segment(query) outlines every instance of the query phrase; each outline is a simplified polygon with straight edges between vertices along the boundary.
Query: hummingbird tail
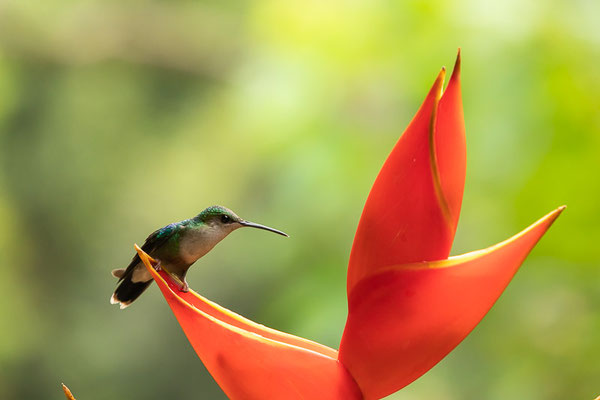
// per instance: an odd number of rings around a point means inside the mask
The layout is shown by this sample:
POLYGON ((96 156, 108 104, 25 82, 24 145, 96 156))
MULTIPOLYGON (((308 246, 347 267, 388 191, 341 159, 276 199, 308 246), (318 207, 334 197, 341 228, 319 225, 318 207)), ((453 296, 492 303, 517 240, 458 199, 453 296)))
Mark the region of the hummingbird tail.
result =
POLYGON ((151 279, 147 281, 135 282, 132 281, 132 274, 128 275, 129 276, 124 276, 122 280, 111 297, 110 302, 112 304, 120 304, 120 309, 123 309, 127 307, 135 300, 146 290, 153 280, 151 279))

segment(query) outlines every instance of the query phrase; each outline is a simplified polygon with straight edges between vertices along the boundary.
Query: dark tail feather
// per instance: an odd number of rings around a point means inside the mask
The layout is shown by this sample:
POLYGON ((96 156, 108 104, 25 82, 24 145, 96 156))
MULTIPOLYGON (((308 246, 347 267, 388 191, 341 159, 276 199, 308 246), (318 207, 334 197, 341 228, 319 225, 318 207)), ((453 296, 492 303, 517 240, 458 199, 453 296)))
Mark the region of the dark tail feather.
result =
POLYGON ((125 276, 116 289, 112 296, 110 300, 111 304, 116 304, 120 303, 120 308, 123 309, 127 307, 143 293, 153 281, 151 278, 149 281, 143 282, 134 282, 130 279, 132 274, 127 275, 129 276, 125 276))

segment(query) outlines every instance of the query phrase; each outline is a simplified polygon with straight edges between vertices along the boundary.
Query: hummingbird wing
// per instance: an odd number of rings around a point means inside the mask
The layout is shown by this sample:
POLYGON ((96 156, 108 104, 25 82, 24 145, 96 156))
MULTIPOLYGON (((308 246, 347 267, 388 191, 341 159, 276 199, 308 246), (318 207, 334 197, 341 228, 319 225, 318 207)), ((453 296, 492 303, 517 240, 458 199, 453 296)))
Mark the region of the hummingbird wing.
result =
MULTIPOLYGON (((179 231, 181 227, 181 223, 172 223, 151 233, 146 239, 145 242, 141 248, 145 252, 150 255, 156 250, 166 243, 175 233, 179 231)), ((141 263, 141 260, 138 254, 136 253, 132 260, 120 278, 119 283, 126 276, 128 276, 133 270, 137 264, 141 263)))

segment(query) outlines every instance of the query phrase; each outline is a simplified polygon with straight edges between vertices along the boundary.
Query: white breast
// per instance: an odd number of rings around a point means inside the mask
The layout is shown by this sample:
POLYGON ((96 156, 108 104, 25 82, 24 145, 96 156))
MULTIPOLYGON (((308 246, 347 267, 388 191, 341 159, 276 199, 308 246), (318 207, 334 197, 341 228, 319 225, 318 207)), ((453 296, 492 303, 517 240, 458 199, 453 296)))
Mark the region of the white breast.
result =
POLYGON ((208 226, 201 229, 194 229, 187 233, 185 239, 180 242, 180 253, 184 262, 191 264, 206 254, 220 241, 230 232, 213 227, 208 226))

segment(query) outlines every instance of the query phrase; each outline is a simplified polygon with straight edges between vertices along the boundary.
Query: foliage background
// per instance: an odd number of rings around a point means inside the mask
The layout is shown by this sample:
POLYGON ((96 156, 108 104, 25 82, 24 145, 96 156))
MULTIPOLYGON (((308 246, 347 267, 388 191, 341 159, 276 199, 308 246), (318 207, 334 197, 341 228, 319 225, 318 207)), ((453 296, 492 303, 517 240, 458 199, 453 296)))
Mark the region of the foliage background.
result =
POLYGON ((383 160, 415 112, 442 65, 452 66, 457 46, 463 49, 463 92, 468 144, 468 172, 462 216, 453 254, 482 248, 503 240, 563 203, 570 207, 540 243, 493 310, 453 353, 420 379, 391 399, 591 399, 600 393, 600 285, 599 252, 600 232, 600 112, 598 68, 600 64, 600 3, 593 0, 536 0, 427 2, 279 0, 229 1, 53 1, 38 2, 0 1, 0 283, 0 399, 62 399, 59 382, 66 381, 78 399, 225 398, 197 358, 155 287, 124 312, 107 303, 115 284, 109 270, 128 264, 134 242, 141 243, 149 232, 168 223, 190 217, 211 204, 225 204, 247 218, 288 231, 290 240, 250 230, 236 232, 193 268, 188 279, 198 292, 259 322, 337 347, 346 315, 345 270, 352 239, 366 195, 383 160))

